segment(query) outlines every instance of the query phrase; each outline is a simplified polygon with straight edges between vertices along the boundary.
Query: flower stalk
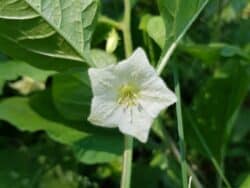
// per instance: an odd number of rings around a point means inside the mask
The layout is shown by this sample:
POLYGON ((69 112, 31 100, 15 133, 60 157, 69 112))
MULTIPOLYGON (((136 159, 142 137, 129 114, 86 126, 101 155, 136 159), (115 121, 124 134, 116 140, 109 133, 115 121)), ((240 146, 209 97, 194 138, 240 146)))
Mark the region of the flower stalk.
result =
POLYGON ((124 0, 124 18, 122 24, 122 28, 124 43, 124 45, 126 57, 129 57, 132 53, 133 49, 132 45, 131 28, 131 4, 130 0, 124 0))
MULTIPOLYGON (((125 135, 124 138, 124 145, 123 160, 122 175, 121 179, 121 183, 120 187, 123 188, 130 188, 131 177, 132 173, 132 167, 133 147, 133 137, 128 135, 125 135)), ((124 18, 122 26, 122 30, 123 34, 124 45, 126 57, 129 57, 132 53, 133 49, 132 45, 131 28, 131 4, 130 0, 124 0, 124 18)))
POLYGON ((122 24, 121 23, 106 16, 100 16, 98 21, 101 23, 103 23, 111 26, 117 29, 118 30, 122 30, 122 24))
POLYGON ((133 137, 128 135, 125 135, 125 141, 123 157, 123 168, 121 182, 121 188, 130 188, 131 176, 132 169, 132 165, 133 147, 133 137))

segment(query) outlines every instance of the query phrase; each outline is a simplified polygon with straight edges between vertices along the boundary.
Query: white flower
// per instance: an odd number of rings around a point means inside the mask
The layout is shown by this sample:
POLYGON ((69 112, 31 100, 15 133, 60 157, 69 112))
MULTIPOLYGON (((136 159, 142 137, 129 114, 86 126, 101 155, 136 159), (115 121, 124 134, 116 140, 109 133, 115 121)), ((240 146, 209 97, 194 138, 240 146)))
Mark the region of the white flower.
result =
POLYGON ((135 137, 142 142, 146 142, 149 134, 150 128, 154 118, 156 118, 160 111, 176 102, 176 97, 174 93, 168 89, 164 82, 157 74, 153 67, 151 66, 143 49, 139 48, 127 59, 122 61, 116 65, 110 65, 104 68, 90 68, 88 72, 90 77, 94 98, 93 96, 91 107, 91 112, 88 118, 90 122, 96 125, 112 128, 113 127, 118 127, 121 132, 135 137))

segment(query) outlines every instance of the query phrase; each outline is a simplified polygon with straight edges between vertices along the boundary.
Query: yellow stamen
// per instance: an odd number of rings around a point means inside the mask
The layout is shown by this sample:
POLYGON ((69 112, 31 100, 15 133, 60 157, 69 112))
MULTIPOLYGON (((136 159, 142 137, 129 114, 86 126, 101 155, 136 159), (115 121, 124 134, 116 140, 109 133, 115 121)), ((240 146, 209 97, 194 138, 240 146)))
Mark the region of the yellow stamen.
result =
POLYGON ((136 105, 136 99, 137 101, 139 91, 137 87, 131 84, 124 84, 123 86, 119 88, 119 92, 118 101, 119 104, 125 104, 127 106, 131 106, 136 105))

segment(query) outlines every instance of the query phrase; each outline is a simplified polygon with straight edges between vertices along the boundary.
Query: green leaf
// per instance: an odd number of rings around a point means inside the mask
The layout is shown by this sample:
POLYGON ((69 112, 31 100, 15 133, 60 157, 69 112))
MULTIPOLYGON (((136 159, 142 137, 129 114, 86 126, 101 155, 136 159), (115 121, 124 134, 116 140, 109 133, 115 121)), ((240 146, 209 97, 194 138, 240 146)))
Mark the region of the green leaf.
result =
POLYGON ((94 49, 92 50, 91 51, 91 55, 94 66, 100 68, 113 64, 116 64, 117 62, 117 60, 115 56, 106 52, 103 50, 98 49, 94 49))
POLYGON ((246 175, 245 176, 245 177, 242 181, 239 186, 239 188, 249 188, 250 186, 250 174, 246 175))
POLYGON ((235 123, 238 112, 241 104, 248 91, 249 85, 249 74, 247 68, 239 63, 232 62, 228 62, 223 68, 216 70, 212 78, 207 81, 202 88, 195 97, 193 102, 190 111, 185 111, 188 117, 186 123, 185 129, 186 137, 193 147, 194 147, 203 154, 205 153, 199 144, 199 140, 195 135, 190 127, 194 126, 199 130, 202 136, 213 155, 219 162, 222 160, 225 154, 225 150, 230 137, 232 129, 235 123))
POLYGON ((73 66, 87 66, 82 62, 87 62, 91 65, 89 54, 90 42, 96 19, 97 16, 98 4, 97 0, 57 0, 53 1, 41 0, 19 0, 15 1, 9 0, 0 0, 0 50, 10 56, 24 60, 36 66, 46 69, 64 70, 73 66))
POLYGON ((169 60, 172 54, 177 46, 179 42, 203 9, 208 2, 208 0, 173 0, 175 1, 169 0, 158 0, 158 6, 160 10, 160 12, 165 24, 166 37, 161 39, 165 42, 161 57, 158 64, 157 69, 157 74, 161 74, 169 60))
POLYGON ((67 119, 72 120, 76 120, 80 121, 84 119, 86 120, 88 115, 89 115, 90 103, 92 96, 91 87, 90 89, 90 84, 87 71, 85 71, 71 70, 70 72, 64 73, 59 74, 53 77, 52 94, 54 104, 59 113, 65 117, 67 119))
POLYGON ((238 116, 235 128, 233 132, 233 141, 235 142, 239 142, 245 138, 243 137, 247 137, 247 135, 250 131, 250 123, 249 125, 250 119, 250 109, 246 108, 242 108, 240 111, 239 116, 238 116))
MULTIPOLYGON (((0 109, 0 118, 3 120, 7 121, 15 126, 22 131, 28 131, 32 132, 42 130, 46 130, 50 137, 61 143, 67 144, 71 144, 75 141, 79 140, 88 136, 88 134, 76 130, 70 127, 64 126, 61 123, 57 122, 51 121, 42 117, 30 107, 28 99, 19 97, 14 97, 5 100, 0 103, 1 108, 0 109), (23 117, 29 117, 28 119, 23 117), (61 131, 64 130, 64 132, 61 131)), ((50 109, 50 113, 54 112, 50 109)), ((40 107, 43 109, 43 106, 40 107)))
POLYGON ((120 134, 116 131, 92 126, 85 122, 76 122, 64 120, 64 118, 58 114, 53 105, 50 96, 47 91, 29 99, 27 98, 15 97, 4 100, 0 102, 0 119, 8 122, 20 130, 23 131, 35 132, 40 131, 45 131, 52 140, 70 146, 75 153, 76 157, 82 162, 89 164, 108 162, 115 160, 120 156, 122 149, 122 140, 120 134))
POLYGON ((214 63, 220 59, 222 57, 226 58, 230 58, 234 57, 241 58, 244 60, 250 60, 250 55, 249 55, 240 48, 239 47, 223 43, 211 43, 207 45, 199 44, 188 44, 180 45, 180 50, 189 54, 193 56, 198 58, 207 63, 214 63))
POLYGON ((170 47, 172 45, 180 40, 186 32, 197 17, 203 8, 204 8, 208 1, 206 0, 158 0, 158 4, 162 18, 163 18, 165 25, 166 36, 165 41, 165 51, 167 51, 170 47))
POLYGON ((43 71, 32 66, 23 62, 19 61, 5 61, 7 62, 0 63, 0 95, 2 94, 2 90, 5 82, 8 81, 17 79, 20 76, 28 76, 32 78, 36 81, 45 82, 48 76, 57 73, 53 71, 43 71))
POLYGON ((149 36, 156 42, 159 47, 163 49, 164 47, 166 35, 164 23, 163 18, 159 16, 155 16, 150 18, 147 24, 147 31, 149 36))
MULTIPOLYGON (((64 73, 58 74, 53 77, 52 94, 54 104, 59 113, 65 117, 66 119, 80 121, 84 119, 86 120, 89 114, 90 104, 92 97, 92 93, 89 80, 87 71, 83 70, 73 69, 64 73)), ((113 55, 109 54, 102 50, 95 49, 91 51, 93 62, 96 67, 103 67, 112 64, 116 64, 116 59, 113 55)))

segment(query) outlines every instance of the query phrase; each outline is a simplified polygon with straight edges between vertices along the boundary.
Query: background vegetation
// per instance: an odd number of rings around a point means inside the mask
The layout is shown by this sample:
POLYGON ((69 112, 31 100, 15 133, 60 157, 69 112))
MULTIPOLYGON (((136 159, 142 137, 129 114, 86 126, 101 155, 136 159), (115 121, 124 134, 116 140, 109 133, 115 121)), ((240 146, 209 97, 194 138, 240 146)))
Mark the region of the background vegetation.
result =
MULTIPOLYGON (((47 25, 44 18, 29 10, 22 0, 12 4, 9 0, 0 0, 0 188, 92 188, 119 187, 123 142, 122 135, 117 131, 92 126, 86 121, 89 111, 91 92, 86 71, 87 64, 82 63, 82 57, 88 62, 87 52, 92 54, 93 64, 104 65, 114 63, 124 58, 124 51, 122 34, 118 26, 107 21, 107 17, 119 20, 123 17, 123 2, 119 0, 86 1, 89 5, 85 7, 82 16, 88 18, 83 24, 85 36, 82 47, 78 46, 78 36, 70 35, 72 29, 77 31, 77 26, 65 24, 60 31, 47 25), (113 55, 104 51, 107 41, 115 35, 115 44, 113 55), (116 34, 110 35, 111 29, 115 29, 116 34), (69 37, 62 41, 64 35, 69 37)), ((174 89, 173 68, 178 70, 180 82, 188 168, 189 173, 193 178, 193 187, 205 187, 209 188, 220 187, 250 188, 250 71, 250 0, 211 0, 204 9, 181 41, 162 75, 170 87, 174 89)), ((180 154, 178 147, 178 138, 175 108, 171 107, 155 121, 148 144, 135 143, 132 182, 132 187, 154 188, 158 187, 181 188, 180 154)), ((142 0, 132 0, 132 35, 134 47, 141 46, 146 50, 152 64, 156 65, 163 49, 173 42, 169 34, 169 30, 165 30, 156 1, 142 0)), ((190 11, 196 10, 186 1, 182 5, 183 21, 190 11)), ((48 20, 57 27, 56 21, 48 20)), ((77 7, 72 7, 72 10, 77 11, 77 7)))

